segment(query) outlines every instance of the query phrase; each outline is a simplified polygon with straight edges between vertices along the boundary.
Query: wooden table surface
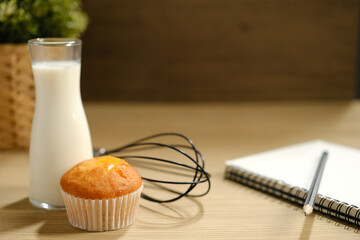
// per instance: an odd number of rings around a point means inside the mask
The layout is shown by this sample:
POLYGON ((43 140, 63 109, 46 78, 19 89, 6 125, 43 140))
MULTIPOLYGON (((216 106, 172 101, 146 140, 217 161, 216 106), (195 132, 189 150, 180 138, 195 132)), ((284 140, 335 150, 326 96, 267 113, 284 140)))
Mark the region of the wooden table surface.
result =
POLYGON ((337 143, 360 148, 360 102, 352 101, 329 101, 325 102, 257 102, 235 103, 163 104, 89 103, 85 104, 94 146, 115 147, 147 135, 160 132, 180 132, 191 137, 206 159, 206 170, 211 173, 212 188, 209 194, 200 198, 187 198, 168 204, 155 204, 142 199, 136 222, 131 226, 118 231, 95 233, 81 231, 69 225, 65 211, 47 211, 31 206, 28 201, 28 153, 19 151, 0 151, 0 239, 129 239, 360 239, 359 229, 317 213, 305 218, 300 207, 224 179, 224 161, 230 159, 305 141, 319 138, 337 143))

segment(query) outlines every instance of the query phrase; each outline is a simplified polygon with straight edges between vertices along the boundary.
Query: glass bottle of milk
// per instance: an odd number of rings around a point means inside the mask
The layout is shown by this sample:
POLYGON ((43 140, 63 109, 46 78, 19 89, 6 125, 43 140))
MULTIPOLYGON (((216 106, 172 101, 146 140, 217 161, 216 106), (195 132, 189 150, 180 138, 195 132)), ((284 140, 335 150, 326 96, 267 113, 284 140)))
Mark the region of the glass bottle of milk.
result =
POLYGON ((80 89, 81 51, 81 40, 76 39, 58 38, 29 39, 29 46, 31 55, 31 59, 36 91, 36 99, 35 110, 32 125, 30 147, 30 180, 29 199, 32 204, 38 207, 49 209, 54 209, 65 208, 60 190, 60 179, 63 174, 73 166, 82 161, 93 157, 92 144, 88 125, 81 98, 80 89))

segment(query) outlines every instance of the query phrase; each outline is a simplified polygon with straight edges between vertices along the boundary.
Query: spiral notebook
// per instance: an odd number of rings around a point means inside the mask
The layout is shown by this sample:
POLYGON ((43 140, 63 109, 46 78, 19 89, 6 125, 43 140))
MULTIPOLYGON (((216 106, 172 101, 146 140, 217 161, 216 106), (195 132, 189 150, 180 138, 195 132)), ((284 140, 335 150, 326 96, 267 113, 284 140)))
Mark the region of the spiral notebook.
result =
POLYGON ((269 151, 228 161, 226 163, 226 168, 225 177, 229 179, 256 189, 290 201, 300 205, 303 205, 307 195, 307 191, 310 187, 319 160, 324 150, 329 152, 328 159, 323 174, 317 197, 314 206, 314 210, 346 221, 360 226, 360 184, 360 150, 320 140, 315 140, 269 151))

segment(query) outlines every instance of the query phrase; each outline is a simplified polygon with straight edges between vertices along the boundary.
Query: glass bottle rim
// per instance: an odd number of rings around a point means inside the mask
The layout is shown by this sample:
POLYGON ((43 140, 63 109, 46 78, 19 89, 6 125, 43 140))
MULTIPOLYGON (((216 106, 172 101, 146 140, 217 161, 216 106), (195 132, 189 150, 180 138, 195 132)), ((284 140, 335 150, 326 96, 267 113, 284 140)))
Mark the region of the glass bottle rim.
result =
POLYGON ((27 42, 30 44, 36 46, 50 46, 48 47, 55 46, 76 46, 81 45, 82 41, 80 39, 72 38, 34 38, 36 39, 31 39, 27 42))

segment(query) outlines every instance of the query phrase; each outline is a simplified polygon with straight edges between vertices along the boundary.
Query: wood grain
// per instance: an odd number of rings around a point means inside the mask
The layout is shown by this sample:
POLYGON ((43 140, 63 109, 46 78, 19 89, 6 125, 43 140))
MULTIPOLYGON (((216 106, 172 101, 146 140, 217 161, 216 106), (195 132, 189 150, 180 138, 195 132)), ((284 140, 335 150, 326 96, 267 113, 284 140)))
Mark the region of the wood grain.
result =
POLYGON ((82 89, 84 100, 116 100, 191 101, 234 100, 255 99, 259 100, 278 99, 349 99, 355 97, 355 77, 358 31, 359 0, 312 0, 261 0, 257 1, 249 0, 174 0, 170 1, 156 0, 135 0, 105 1, 84 0, 84 6, 90 17, 91 21, 88 29, 84 36, 82 89))
POLYGON ((206 168, 212 175, 212 190, 207 196, 199 198, 188 198, 169 204, 155 204, 142 199, 138 217, 132 226, 118 231, 99 233, 89 233, 70 227, 64 211, 45 211, 31 206, 28 201, 28 156, 26 152, 0 152, 0 239, 82 239, 86 240, 97 239, 111 240, 120 239, 275 239, 356 239, 360 237, 358 229, 315 212, 305 219, 301 206, 297 206, 224 179, 224 161, 230 159, 304 141, 320 138, 337 143, 360 148, 360 101, 331 101, 329 102, 258 102, 231 104, 132 104, 92 103, 85 106, 95 146, 115 147, 150 134, 166 131, 182 132, 190 137, 206 157, 206 168))

